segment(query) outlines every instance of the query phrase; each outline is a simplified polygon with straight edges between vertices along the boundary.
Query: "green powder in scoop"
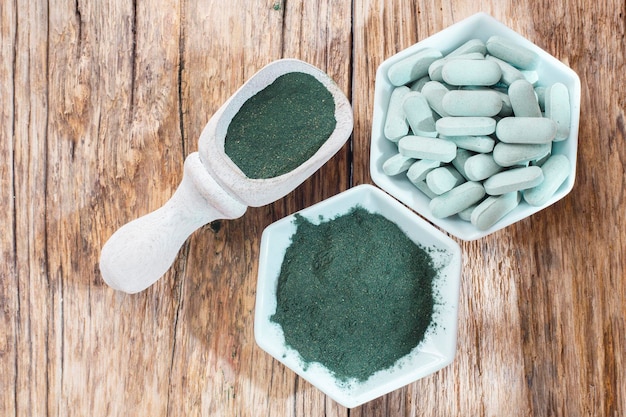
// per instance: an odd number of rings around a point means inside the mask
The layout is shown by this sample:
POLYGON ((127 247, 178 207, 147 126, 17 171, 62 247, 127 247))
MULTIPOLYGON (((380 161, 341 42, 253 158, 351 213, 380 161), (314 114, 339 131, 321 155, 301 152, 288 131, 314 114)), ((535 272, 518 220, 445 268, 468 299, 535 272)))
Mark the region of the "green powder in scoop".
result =
POLYGON ((420 343, 431 323, 435 304, 433 282, 437 274, 429 252, 412 242, 398 226, 381 215, 357 207, 348 213, 316 225, 301 216, 296 217, 297 229, 285 254, 277 285, 277 311, 270 319, 282 326, 287 345, 298 351, 306 363, 319 362, 343 381, 354 379, 364 381, 377 371, 391 367, 420 343))
POLYGON ((278 77, 275 81, 247 100, 229 124, 224 145, 226 154, 243 172, 248 178, 263 179, 275 177, 290 172, 312 157, 334 131, 336 125, 334 100, 330 92, 313 75, 297 72, 291 72, 278 77))

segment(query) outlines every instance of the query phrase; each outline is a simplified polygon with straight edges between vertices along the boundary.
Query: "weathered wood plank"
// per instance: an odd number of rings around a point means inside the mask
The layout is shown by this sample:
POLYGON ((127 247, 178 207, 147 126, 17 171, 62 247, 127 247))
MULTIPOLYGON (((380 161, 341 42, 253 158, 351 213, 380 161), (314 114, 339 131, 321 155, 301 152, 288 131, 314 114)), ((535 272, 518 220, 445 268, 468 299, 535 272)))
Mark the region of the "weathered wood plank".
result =
POLYGON ((49 9, 48 70, 49 108, 47 131, 49 136, 48 147, 41 159, 48 161, 47 179, 46 236, 49 266, 48 276, 49 300, 54 331, 48 356, 50 398, 48 413, 53 414, 101 414, 165 415, 179 291, 172 275, 140 297, 123 296, 112 291, 101 281, 97 264, 101 246, 113 231, 128 221, 158 207, 168 199, 181 177, 183 150, 180 128, 179 79, 178 73, 180 22, 177 2, 160 2, 156 8, 145 2, 73 2, 58 2, 49 9))
POLYGON ((48 66, 46 58, 46 6, 39 3, 16 2, 2 8, 7 11, 8 27, 3 25, 3 34, 7 30, 7 37, 3 37, 3 50, 12 48, 7 58, 11 59, 2 83, 11 90, 12 95, 4 98, 7 107, 3 112, 3 121, 11 131, 4 139, 2 146, 7 159, 2 161, 11 172, 7 192, 2 194, 13 201, 5 202, 9 221, 6 235, 11 241, 2 241, 3 253, 6 242, 9 265, 6 277, 11 286, 9 292, 3 294, 2 300, 7 309, 8 328, 13 329, 14 333, 8 333, 7 360, 7 374, 11 379, 6 386, 9 396, 7 412, 10 416, 22 408, 33 414, 45 415, 49 394, 47 390, 49 337, 52 322, 48 319, 49 310, 47 280, 48 262, 46 241, 45 214, 46 198, 45 194, 47 161, 44 156, 47 144, 46 122, 48 109, 47 86, 45 76, 48 66))
POLYGON ((16 5, 12 2, 3 2, 0 6, 0 210, 3 214, 0 218, 0 228, 2 232, 0 240, 0 291, 0 414, 8 416, 14 415, 18 406, 17 393, 18 353, 17 349, 19 300, 17 294, 18 283, 17 268, 17 246, 15 180, 15 150, 14 133, 16 76, 15 72, 17 33, 17 14, 16 5))

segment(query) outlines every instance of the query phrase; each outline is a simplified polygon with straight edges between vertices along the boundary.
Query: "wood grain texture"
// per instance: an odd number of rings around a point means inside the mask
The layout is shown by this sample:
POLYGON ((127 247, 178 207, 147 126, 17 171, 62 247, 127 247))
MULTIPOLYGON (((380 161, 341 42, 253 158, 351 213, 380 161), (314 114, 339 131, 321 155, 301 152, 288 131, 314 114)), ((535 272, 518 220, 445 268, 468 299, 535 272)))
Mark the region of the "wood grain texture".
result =
POLYGON ((123 1, 12 0, 0 2, 0 274, 0 416, 430 416, 621 416, 626 414, 626 208, 624 197, 626 166, 626 96, 623 85, 626 74, 626 6, 623 1, 436 1, 369 0, 357 1, 235 0, 230 2, 189 0, 123 1), (569 197, 511 227, 474 242, 462 242, 463 264, 457 356, 450 367, 353 410, 341 407, 259 349, 254 342, 253 323, 260 236, 269 223, 360 183, 369 183, 369 148, 376 68, 389 56, 480 10, 489 13, 572 67, 582 79, 582 105, 576 185, 569 197), (99 250, 108 237, 123 224, 164 204, 180 182, 184 158, 196 149, 200 132, 215 110, 252 74, 274 59, 296 57, 326 70, 353 102, 355 120, 353 138, 328 164, 286 197, 266 207, 250 208, 242 218, 210 224, 193 234, 164 278, 146 291, 132 296, 114 292, 101 281, 98 268, 99 250))

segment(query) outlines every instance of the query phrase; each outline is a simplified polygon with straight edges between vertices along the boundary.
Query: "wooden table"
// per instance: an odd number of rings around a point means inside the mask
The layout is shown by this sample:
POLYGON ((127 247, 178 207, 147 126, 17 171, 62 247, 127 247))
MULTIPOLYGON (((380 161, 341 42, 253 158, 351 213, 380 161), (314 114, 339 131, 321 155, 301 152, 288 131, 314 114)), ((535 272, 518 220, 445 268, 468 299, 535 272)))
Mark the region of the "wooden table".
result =
POLYGON ((519 1, 403 1, 189 0, 121 1, 13 0, 0 3, 0 231, 0 416, 606 416, 626 415, 626 200, 625 58, 626 6, 623 0, 547 2, 519 1), (486 11, 569 65, 580 75, 583 89, 576 185, 571 194, 557 204, 511 227, 474 242, 462 242, 463 263, 457 355, 453 364, 434 374, 356 409, 344 409, 257 347, 252 336, 260 232, 272 222, 358 184, 370 183, 368 160, 375 71, 383 59, 478 11, 486 11), (155 285, 135 296, 116 292, 103 283, 97 264, 103 243, 121 225, 164 204, 180 182, 184 157, 197 149, 198 135, 215 110, 252 74, 267 63, 282 57, 296 57, 324 69, 340 86, 353 103, 355 124, 350 142, 315 175, 286 197, 265 207, 251 208, 238 220, 216 222, 197 231, 184 246, 172 269, 155 285))

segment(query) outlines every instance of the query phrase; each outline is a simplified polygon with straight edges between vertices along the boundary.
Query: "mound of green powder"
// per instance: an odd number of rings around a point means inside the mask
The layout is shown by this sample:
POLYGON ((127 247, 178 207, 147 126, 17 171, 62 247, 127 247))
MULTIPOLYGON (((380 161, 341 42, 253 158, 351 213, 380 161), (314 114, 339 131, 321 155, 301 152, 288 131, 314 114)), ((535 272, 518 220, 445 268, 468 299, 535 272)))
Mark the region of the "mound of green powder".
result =
POLYGON ((434 307, 433 281, 437 273, 431 257, 427 251, 410 240, 398 226, 381 215, 356 207, 346 214, 316 225, 301 216, 296 216, 297 229, 287 250, 282 264, 277 287, 277 311, 270 319, 282 327, 287 345, 298 351, 306 363, 319 362, 332 372, 339 380, 348 381, 354 378, 363 382, 375 372, 392 366, 421 342, 432 319, 434 307))
POLYGON ((229 157, 244 173, 248 178, 263 179, 275 177, 291 171, 306 161, 318 150, 334 131, 336 125, 334 100, 330 92, 313 75, 297 72, 291 72, 279 77, 272 83, 247 100, 229 124, 225 141, 225 152, 229 157))

